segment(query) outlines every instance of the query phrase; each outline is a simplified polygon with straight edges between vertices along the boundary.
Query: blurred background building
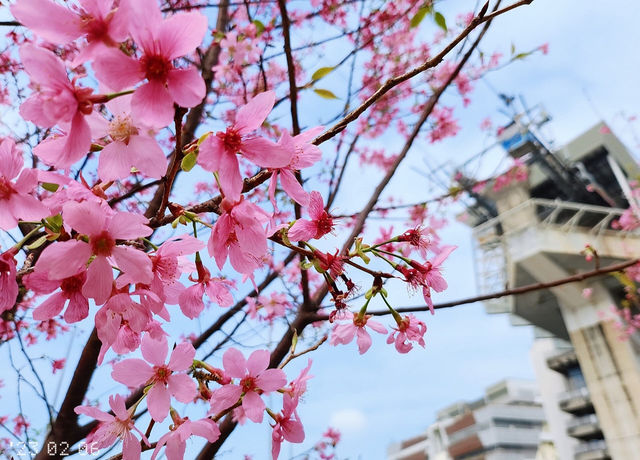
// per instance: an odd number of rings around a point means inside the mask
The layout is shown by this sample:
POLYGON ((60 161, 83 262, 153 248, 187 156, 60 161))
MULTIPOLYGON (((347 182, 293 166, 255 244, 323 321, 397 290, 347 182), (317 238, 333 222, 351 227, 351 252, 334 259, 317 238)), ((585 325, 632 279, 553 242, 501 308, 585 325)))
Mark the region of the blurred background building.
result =
MULTIPOLYGON (((483 302, 488 313, 508 314, 513 325, 533 326, 535 340, 530 353, 537 380, 538 400, 534 396, 534 385, 507 380, 487 389, 485 397, 475 402, 455 404, 440 411, 435 422, 421 435, 389 447, 388 460, 454 459, 635 460, 640 459, 640 337, 635 333, 623 340, 612 307, 637 308, 625 298, 625 280, 619 276, 607 275, 483 302)), ((634 196, 630 183, 640 178, 637 162, 604 123, 597 124, 562 148, 554 149, 541 137, 539 129, 549 118, 542 110, 538 114, 526 109, 517 114, 511 98, 506 100, 514 121, 503 129, 497 142, 529 173, 514 180, 490 181, 483 188, 466 176, 464 166, 456 172, 457 181, 473 200, 467 207, 466 221, 473 229, 478 290, 481 295, 534 284, 550 282, 640 256, 640 230, 621 229, 616 223, 628 208, 634 209, 640 222, 640 205, 634 196)))
POLYGON ((456 402, 438 411, 437 420, 421 434, 415 437, 390 446, 388 452, 388 460, 467 459, 505 460, 534 460, 539 445, 544 423, 544 412, 539 400, 536 382, 511 379, 507 379, 487 388, 483 397, 473 402, 456 402))
MULTIPOLYGON (((538 283, 549 282, 640 256, 640 232, 619 229, 615 223, 627 208, 639 209, 628 182, 639 177, 637 164, 628 151, 603 123, 596 125, 557 151, 552 152, 534 131, 539 122, 518 114, 502 134, 501 143, 510 155, 528 166, 528 179, 512 182, 503 187, 488 187, 476 196, 475 204, 469 209, 476 244, 478 284, 481 294, 538 283), (587 244, 598 252, 589 259, 584 256, 587 244)), ((611 309, 625 305, 624 280, 610 275, 485 302, 487 312, 509 314, 514 325, 533 325, 536 337, 531 354, 551 435, 559 459, 583 460, 600 459, 630 460, 640 458, 640 341, 636 333, 623 341, 611 309)))

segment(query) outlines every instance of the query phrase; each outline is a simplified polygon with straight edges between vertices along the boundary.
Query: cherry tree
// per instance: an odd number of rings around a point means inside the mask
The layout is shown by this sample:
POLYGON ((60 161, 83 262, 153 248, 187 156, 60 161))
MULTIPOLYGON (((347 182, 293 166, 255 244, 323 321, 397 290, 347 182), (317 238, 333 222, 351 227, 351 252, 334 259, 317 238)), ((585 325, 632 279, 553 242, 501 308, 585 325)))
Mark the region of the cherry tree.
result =
MULTIPOLYGON (((419 196, 411 203, 391 203, 393 177, 418 141, 433 143, 458 134, 455 111, 469 104, 475 81, 485 74, 547 46, 505 57, 481 51, 480 42, 493 21, 508 20, 508 13, 533 1, 488 2, 475 10, 443 14, 441 2, 405 0, 337 0, 294 3, 278 0, 197 2, 189 0, 17 0, 11 5, 2 52, 0 102, 12 110, 3 125, 0 147, 0 228, 4 231, 0 259, 0 346, 25 365, 10 361, 23 392, 35 395, 45 412, 1 413, 0 452, 42 459, 109 452, 126 460, 163 454, 170 459, 213 458, 230 434, 245 423, 268 423, 272 430, 272 457, 277 459, 283 442, 300 443, 306 436, 298 408, 312 375, 312 358, 297 376, 286 365, 323 346, 356 343, 360 355, 376 346, 391 346, 400 354, 425 346, 427 312, 479 299, 435 305, 432 296, 448 288, 442 268, 454 248, 439 239, 445 207, 467 189, 461 186, 435 199, 419 196), (48 364, 33 359, 33 349, 63 340, 73 329, 88 332, 76 362, 50 355, 48 364), (70 368, 60 405, 49 399, 44 375, 70 368), (361 208, 345 216, 334 211, 337 202, 350 204, 356 181, 370 193, 361 208), (402 228, 367 226, 371 217, 384 216, 392 210, 405 212, 402 228), (402 285, 421 299, 421 307, 399 308, 390 292, 402 285), (265 327, 280 334, 274 345, 256 343, 265 327), (355 162, 370 170, 365 179, 348 175, 355 162), (444 94, 458 100, 457 106, 444 104, 444 94), (110 382, 95 382, 100 371, 110 382)), ((312 454, 331 459, 340 434, 329 429, 312 454)), ((500 181, 518 180, 524 172, 517 163, 500 181)), ((597 269, 597 274, 629 267, 597 269)))

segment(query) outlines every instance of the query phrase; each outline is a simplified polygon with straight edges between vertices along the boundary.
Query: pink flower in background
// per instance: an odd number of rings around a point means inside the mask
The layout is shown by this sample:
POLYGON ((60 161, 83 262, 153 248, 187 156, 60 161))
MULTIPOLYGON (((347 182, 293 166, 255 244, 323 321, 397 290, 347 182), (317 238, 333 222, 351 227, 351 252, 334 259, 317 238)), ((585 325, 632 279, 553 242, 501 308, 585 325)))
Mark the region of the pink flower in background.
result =
POLYGON ((133 166, 147 176, 153 178, 161 178, 167 170, 167 161, 163 151, 155 139, 151 130, 140 123, 131 112, 131 95, 126 95, 114 99, 106 104, 113 117, 104 127, 104 133, 99 133, 94 129, 94 137, 99 138, 108 136, 111 140, 100 152, 98 167, 98 175, 103 182, 129 177, 133 166))
POLYGON ((15 252, 10 250, 0 254, 0 314, 5 311, 13 308, 17 298, 19 290, 16 278, 17 271, 16 268, 16 262, 14 258, 15 252))
POLYGON ((103 51, 93 64, 98 79, 117 91, 133 86, 146 78, 146 83, 136 89, 132 99, 132 112, 135 118, 154 127, 164 127, 172 122, 174 114, 174 103, 182 107, 193 107, 199 104, 205 96, 205 84, 199 72, 193 66, 183 69, 174 67, 173 61, 192 52, 201 44, 207 29, 207 18, 199 12, 177 13, 163 20, 157 0, 135 0, 130 3, 131 17, 135 17, 135 24, 131 27, 130 32, 142 55, 139 59, 129 56, 118 50, 110 48, 103 51))
POLYGON ((309 205, 307 211, 311 220, 302 219, 298 219, 288 231, 288 238, 292 241, 307 241, 311 239, 318 239, 331 232, 334 225, 333 218, 325 211, 323 198, 320 193, 316 191, 312 191, 310 195, 309 205))
POLYGON ((37 186, 38 182, 36 169, 23 169, 23 158, 12 139, 6 138, 0 142, 0 229, 7 230, 15 228, 18 224, 18 219, 33 221, 39 220, 50 215, 49 209, 36 198, 30 194, 37 186), (16 182, 11 181, 17 177, 16 182))
POLYGON ((418 320, 412 313, 408 315, 405 315, 401 322, 391 332, 387 339, 387 343, 390 344, 395 342, 395 348, 400 353, 407 353, 414 347, 410 342, 414 341, 424 348, 425 346, 424 335, 427 329, 426 324, 422 321, 418 320))
POLYGON ((150 460, 154 460, 164 445, 165 447, 165 454, 168 460, 183 460, 186 448, 186 440, 193 435, 199 436, 204 438, 210 443, 216 442, 220 435, 220 431, 218 426, 215 422, 208 418, 204 418, 196 421, 192 421, 187 418, 174 421, 173 428, 169 432, 160 437, 150 460))
POLYGON ((543 43, 539 48, 544 55, 547 55, 549 51, 549 44, 547 43, 543 43))
POLYGON ((112 445, 120 438, 123 442, 123 460, 136 460, 140 459, 141 449, 140 441, 132 434, 132 430, 138 432, 146 445, 150 445, 148 440, 144 434, 136 428, 132 419, 132 413, 126 409, 124 396, 119 395, 109 396, 109 402, 113 415, 90 406, 79 406, 74 409, 76 414, 83 414, 91 417, 101 422, 96 430, 88 435, 86 439, 87 444, 97 449, 101 449, 112 445))
POLYGON ((269 221, 269 215, 259 207, 247 200, 242 199, 236 203, 224 198, 220 206, 222 213, 214 225, 208 243, 208 249, 209 255, 214 257, 219 268, 223 269, 228 255, 233 268, 242 274, 251 275, 255 269, 261 265, 262 259, 267 253, 268 248, 265 230, 263 226, 269 221))
POLYGON ((89 301, 82 293, 82 287, 86 279, 86 273, 82 272, 61 280, 50 280, 46 273, 40 270, 37 270, 24 277, 24 282, 26 286, 38 295, 51 294, 41 303, 37 307, 33 312, 33 317, 35 320, 42 321, 54 318, 64 309, 68 301, 68 306, 64 315, 64 320, 68 323, 72 323, 80 321, 88 316, 89 312, 89 301), (60 291, 50 294, 58 289, 60 287, 60 291))
POLYGON ((211 399, 211 413, 216 414, 233 406, 242 396, 242 407, 247 418, 256 423, 262 422, 265 405, 260 396, 280 389, 286 385, 287 381, 285 373, 280 369, 268 369, 270 357, 269 350, 255 350, 246 361, 241 351, 230 347, 223 356, 223 361, 225 373, 228 377, 240 379, 239 384, 227 384, 213 392, 211 399))
POLYGON ((105 46, 116 46, 121 42, 125 40, 128 34, 128 21, 126 9, 127 0, 120 0, 120 8, 113 9, 113 0, 79 0, 80 6, 74 10, 62 6, 50 0, 18 0, 11 8, 11 12, 18 21, 38 35, 51 43, 63 44, 84 36, 88 43, 81 51, 74 61, 76 65, 93 58, 100 45, 105 46))
POLYGON ((275 460, 278 458, 280 452, 281 444, 284 440, 294 443, 300 443, 304 441, 305 437, 304 429, 296 410, 298 403, 298 399, 285 394, 283 397, 283 408, 280 414, 276 414, 276 422, 273 426, 272 437, 272 459, 275 460))
POLYGON ((151 261, 145 253, 129 246, 116 246, 116 239, 132 239, 150 235, 153 231, 146 225, 147 221, 142 215, 120 212, 109 214, 98 203, 85 201, 81 203, 69 202, 63 206, 63 216, 65 223, 80 233, 89 236, 89 242, 74 240, 54 243, 45 249, 36 265, 36 269, 47 272, 50 279, 63 279, 77 274, 84 270, 91 256, 95 256, 88 267, 86 280, 82 288, 82 295, 95 299, 97 304, 105 303, 111 293, 113 284, 112 259, 123 273, 118 279, 120 286, 127 282, 149 284, 153 278, 151 261), (59 264, 62 259, 65 264, 59 264))
POLYGON ((54 360, 52 363, 52 373, 54 374, 59 370, 63 369, 66 363, 66 359, 62 358, 64 359, 54 360))
POLYGON ((132 388, 142 385, 153 385, 147 394, 147 404, 150 415, 157 422, 162 422, 169 412, 171 396, 184 403, 190 403, 196 395, 196 385, 193 379, 185 373, 178 373, 187 370, 192 366, 195 350, 189 341, 179 344, 173 349, 168 364, 165 364, 168 348, 167 340, 155 341, 147 334, 142 341, 141 349, 144 360, 138 359, 127 359, 114 365, 112 375, 113 379, 132 388))
POLYGON ((50 137, 39 143, 32 152, 48 165, 66 169, 88 153, 91 142, 91 132, 85 117, 93 111, 93 103, 91 98, 92 90, 88 88, 77 87, 69 80, 63 63, 56 55, 49 51, 26 43, 20 49, 20 58, 36 92, 21 105, 20 114, 26 119, 41 127, 50 128, 58 124, 66 131, 65 135, 50 137))
POLYGON ((282 188, 292 199, 302 206, 307 206, 309 202, 309 194, 302 187, 295 176, 295 171, 310 167, 320 160, 322 156, 321 150, 316 146, 309 142, 323 131, 323 127, 319 126, 293 137, 285 129, 278 143, 281 147, 291 154, 290 161, 286 167, 273 169, 273 172, 269 186, 269 192, 270 200, 277 211, 277 206, 275 198, 275 192, 278 178, 279 176, 282 188))
POLYGON ((365 326, 381 334, 387 334, 387 329, 380 323, 376 321, 370 320, 371 315, 354 315, 350 312, 346 312, 345 319, 351 320, 350 322, 335 324, 333 328, 330 341, 331 345, 343 344, 347 344, 351 342, 356 335, 359 353, 364 354, 370 347, 372 343, 371 337, 365 328, 365 326))
POLYGON ((291 160, 291 153, 273 142, 261 137, 254 137, 249 135, 260 127, 272 109, 275 102, 275 92, 267 91, 257 95, 237 111, 234 124, 228 127, 225 132, 219 132, 209 135, 200 146, 200 152, 198 156, 198 163, 205 169, 212 172, 217 171, 219 175, 220 185, 225 196, 232 201, 237 201, 240 197, 243 185, 236 154, 241 153, 251 162, 261 167, 270 168, 279 168, 287 166, 291 160))

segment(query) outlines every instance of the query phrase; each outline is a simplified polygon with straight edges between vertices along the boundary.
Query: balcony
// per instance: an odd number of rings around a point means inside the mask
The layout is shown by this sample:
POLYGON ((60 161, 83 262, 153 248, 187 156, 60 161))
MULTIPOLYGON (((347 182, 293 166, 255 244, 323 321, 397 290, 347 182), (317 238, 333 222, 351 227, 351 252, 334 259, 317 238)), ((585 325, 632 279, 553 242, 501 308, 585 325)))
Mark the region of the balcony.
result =
POLYGON ((574 460, 607 460, 611 458, 609 455, 608 450, 606 444, 604 440, 598 440, 580 444, 574 449, 574 460))
POLYGON ((603 439, 603 435, 596 414, 590 414, 572 419, 567 425, 567 433, 572 437, 583 440, 590 440, 603 439))
POLYGON ((578 363, 577 356, 574 349, 568 349, 548 358, 547 363, 548 367, 553 370, 564 374, 566 370, 574 366, 578 363))
POLYGON ((593 406, 587 387, 582 387, 580 388, 564 392, 560 394, 558 400, 560 408, 564 411, 576 415, 585 415, 594 412, 593 406))

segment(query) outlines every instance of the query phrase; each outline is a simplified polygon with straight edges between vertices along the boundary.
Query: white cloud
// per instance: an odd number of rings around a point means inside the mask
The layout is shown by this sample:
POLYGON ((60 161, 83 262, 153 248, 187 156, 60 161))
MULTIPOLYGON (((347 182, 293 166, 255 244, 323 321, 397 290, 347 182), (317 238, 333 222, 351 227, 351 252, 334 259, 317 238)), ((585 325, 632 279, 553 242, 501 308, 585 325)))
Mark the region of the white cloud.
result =
POLYGON ((365 428, 366 424, 366 416, 359 410, 350 408, 352 409, 343 409, 331 414, 330 425, 345 434, 356 434, 365 428))

